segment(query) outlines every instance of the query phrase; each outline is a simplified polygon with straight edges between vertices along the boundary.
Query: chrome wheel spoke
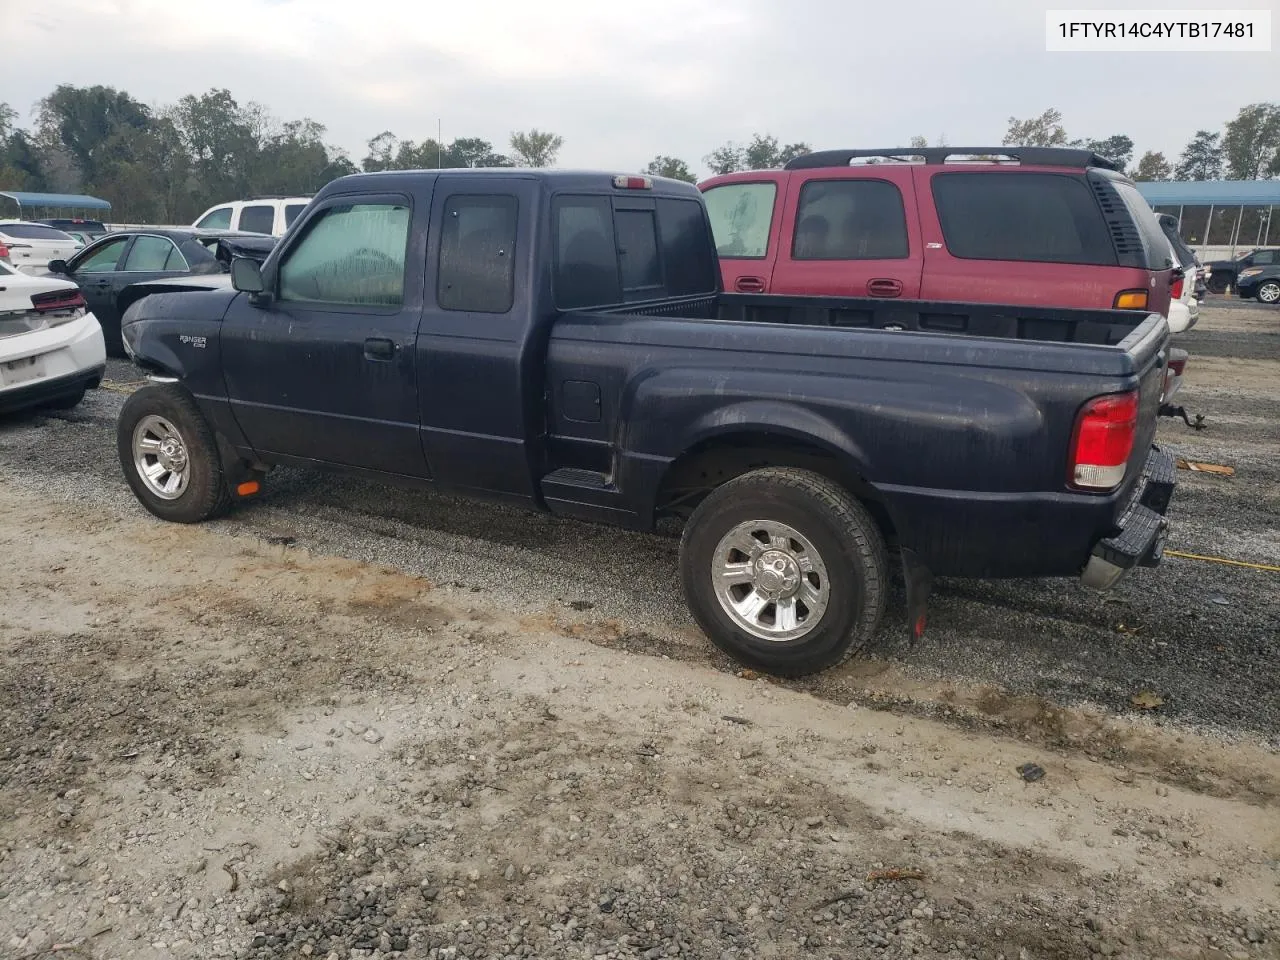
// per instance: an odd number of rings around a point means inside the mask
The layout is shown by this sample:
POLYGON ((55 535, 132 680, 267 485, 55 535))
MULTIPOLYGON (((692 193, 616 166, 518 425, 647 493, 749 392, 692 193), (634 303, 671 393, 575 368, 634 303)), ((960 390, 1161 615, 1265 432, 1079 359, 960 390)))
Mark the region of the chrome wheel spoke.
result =
POLYGON ((158 451, 162 445, 160 440, 151 435, 145 435, 139 440, 138 445, 139 449, 148 453, 154 453, 158 451))
POLYGON ((775 623, 777 629, 781 631, 792 631, 798 626, 798 612, 795 596, 777 601, 775 623))
POLYGON ((769 598, 754 590, 735 605, 742 619, 753 623, 757 622, 760 614, 769 602, 769 598))
POLYGON ((728 585, 736 585, 749 583, 753 581, 752 565, 750 562, 738 563, 727 562, 722 566, 720 575, 722 583, 728 585))
POLYGON ((810 610, 814 611, 821 606, 825 606, 825 601, 820 590, 811 583, 808 579, 804 579, 801 583, 798 595, 810 610))

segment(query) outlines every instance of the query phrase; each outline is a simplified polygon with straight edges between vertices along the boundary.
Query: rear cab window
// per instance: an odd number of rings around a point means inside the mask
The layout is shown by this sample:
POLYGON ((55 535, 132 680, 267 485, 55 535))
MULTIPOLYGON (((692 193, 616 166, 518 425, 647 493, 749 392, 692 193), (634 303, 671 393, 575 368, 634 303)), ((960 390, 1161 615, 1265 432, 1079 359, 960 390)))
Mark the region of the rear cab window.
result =
POLYGON ((666 197, 625 197, 600 194, 558 194, 551 202, 554 256, 553 292, 557 308, 564 310, 714 293, 717 286, 717 269, 713 243, 701 203, 696 198, 666 197))

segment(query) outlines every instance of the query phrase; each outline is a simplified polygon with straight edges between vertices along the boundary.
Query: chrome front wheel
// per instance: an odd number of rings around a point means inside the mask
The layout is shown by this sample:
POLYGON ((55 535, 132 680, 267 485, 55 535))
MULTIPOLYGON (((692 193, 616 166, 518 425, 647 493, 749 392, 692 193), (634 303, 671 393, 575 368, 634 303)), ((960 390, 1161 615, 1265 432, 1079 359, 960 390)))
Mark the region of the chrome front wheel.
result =
POLYGON ((175 500, 182 496, 188 485, 191 473, 191 465, 185 441, 173 423, 162 416, 150 415, 141 419, 134 428, 132 445, 134 465, 139 478, 151 493, 164 500, 175 500))

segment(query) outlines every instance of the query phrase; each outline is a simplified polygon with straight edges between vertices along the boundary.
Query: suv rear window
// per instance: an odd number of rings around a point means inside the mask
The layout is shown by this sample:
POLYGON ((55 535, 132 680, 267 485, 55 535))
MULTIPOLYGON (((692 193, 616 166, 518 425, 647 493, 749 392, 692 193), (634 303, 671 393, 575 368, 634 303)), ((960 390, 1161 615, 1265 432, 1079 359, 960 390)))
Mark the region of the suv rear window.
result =
POLYGON ((710 220, 718 255, 727 258, 759 259, 766 257, 776 195, 776 184, 769 182, 757 183, 733 183, 711 188, 704 193, 704 200, 710 220))
POLYGON ((800 193, 792 251, 793 258, 799 260, 849 260, 906 258, 909 254, 905 211, 901 193, 896 186, 886 181, 870 179, 807 181, 800 193))
POLYGON ((61 241, 74 242, 73 238, 62 231, 46 225, 27 222, 19 223, 0 224, 0 233, 18 239, 57 240, 61 241))
POLYGON ((955 257, 969 259, 1116 265, 1118 261, 1105 222, 1092 193, 1085 180, 1062 174, 1019 172, 986 172, 978 173, 939 173, 932 177, 932 190, 947 250, 955 257))
POLYGON ((616 211, 611 197, 603 195, 558 195, 553 202, 555 265, 553 285, 556 306, 564 310, 715 292, 719 273, 701 204, 692 199, 658 198, 653 209, 636 209, 636 204, 623 202, 616 211))

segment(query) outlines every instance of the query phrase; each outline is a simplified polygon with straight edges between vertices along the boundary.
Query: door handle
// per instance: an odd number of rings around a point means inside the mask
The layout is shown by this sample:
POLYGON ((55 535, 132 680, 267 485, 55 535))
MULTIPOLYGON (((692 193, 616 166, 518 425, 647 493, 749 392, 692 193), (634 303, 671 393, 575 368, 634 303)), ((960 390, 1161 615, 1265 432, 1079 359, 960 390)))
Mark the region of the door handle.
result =
POLYGON ((395 345, 392 340, 380 338, 372 338, 364 340, 364 355, 366 359, 376 361, 388 361, 392 359, 395 351, 395 345))
POLYGON ((897 297, 901 295, 904 286, 901 281, 889 278, 876 278, 867 282, 867 295, 874 297, 897 297))
POLYGON ((735 289, 740 292, 747 292, 762 293, 765 289, 765 282, 762 278, 751 276, 742 276, 737 279, 735 283, 735 289))

